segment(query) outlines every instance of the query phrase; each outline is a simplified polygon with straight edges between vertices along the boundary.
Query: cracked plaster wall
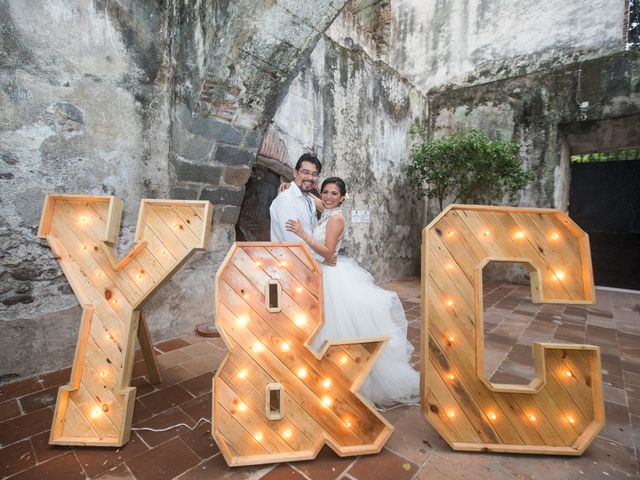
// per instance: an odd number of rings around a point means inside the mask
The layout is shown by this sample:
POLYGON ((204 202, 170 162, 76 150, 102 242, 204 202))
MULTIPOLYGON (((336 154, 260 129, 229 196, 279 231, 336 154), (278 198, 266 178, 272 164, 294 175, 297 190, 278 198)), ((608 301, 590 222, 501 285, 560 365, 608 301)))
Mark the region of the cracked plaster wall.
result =
POLYGON ((35 237, 45 192, 115 194, 124 199, 125 207, 118 250, 122 254, 130 247, 141 198, 182 198, 210 200, 216 205, 209 251, 196 253, 154 297, 145 309, 154 340, 192 333, 196 324, 213 320, 213 276, 235 238, 234 226, 248 176, 264 129, 289 83, 305 62, 318 39, 342 8, 344 1, 304 1, 278 0, 273 2, 182 0, 153 1, 147 0, 35 0, 31 2, 0 0, 0 353, 0 382, 69 365, 72 360, 80 317, 79 306, 48 246, 35 237))
POLYGON ((344 244, 346 253, 370 271, 378 281, 386 281, 417 273, 422 211, 422 203, 407 184, 404 168, 408 161, 409 129, 416 120, 425 120, 427 113, 426 99, 394 70, 371 57, 371 42, 364 41, 365 49, 354 43, 352 39, 365 36, 336 26, 349 27, 340 17, 313 51, 310 61, 294 81, 276 114, 274 124, 285 143, 292 165, 304 151, 314 150, 323 162, 322 178, 337 175, 345 180, 351 197, 343 206, 347 224, 344 244), (352 223, 350 213, 354 209, 370 211, 370 223, 352 223))
POLYGON ((624 49, 623 30, 625 6, 623 0, 591 0, 576 2, 562 0, 522 1, 500 0, 393 0, 391 4, 392 22, 389 40, 388 63, 424 92, 445 85, 461 85, 478 84, 558 67, 574 62, 582 58, 594 58, 624 49))

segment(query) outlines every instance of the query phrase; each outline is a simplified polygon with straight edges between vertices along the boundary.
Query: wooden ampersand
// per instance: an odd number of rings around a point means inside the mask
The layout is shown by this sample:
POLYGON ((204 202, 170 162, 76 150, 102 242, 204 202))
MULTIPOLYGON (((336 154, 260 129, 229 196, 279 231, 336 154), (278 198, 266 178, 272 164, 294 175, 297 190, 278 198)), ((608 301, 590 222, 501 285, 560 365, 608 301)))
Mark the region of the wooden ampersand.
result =
POLYGON ((318 353, 306 346, 322 323, 322 273, 305 248, 298 244, 264 243, 235 243, 216 276, 216 323, 230 351, 213 378, 213 435, 228 464, 233 466, 308 459, 314 458, 325 442, 341 456, 379 452, 391 433, 392 428, 356 391, 367 375, 386 342, 384 338, 356 339, 324 345, 318 353))
POLYGON ((186 260, 194 250, 205 248, 209 234, 212 210, 210 202, 194 201, 142 200, 135 238, 137 244, 119 261, 112 245, 117 241, 123 201, 111 196, 51 195, 46 198, 38 236, 47 240, 82 307, 83 312, 70 383, 59 390, 50 438, 52 444, 75 445, 121 446, 129 440, 136 388, 130 386, 133 365, 135 341, 140 323, 140 338, 146 360, 155 368, 152 377, 159 382, 159 376, 148 331, 141 317, 142 306, 150 297, 186 260))
POLYGON ((423 336, 422 368, 423 382, 422 402, 424 415, 452 448, 458 450, 581 455, 604 425, 604 411, 599 347, 571 344, 533 343, 536 378, 528 385, 492 385, 484 376, 482 268, 491 261, 522 262, 530 272, 533 303, 594 303, 594 292, 588 239, 585 233, 562 212, 548 209, 528 209, 451 205, 423 230, 423 336))

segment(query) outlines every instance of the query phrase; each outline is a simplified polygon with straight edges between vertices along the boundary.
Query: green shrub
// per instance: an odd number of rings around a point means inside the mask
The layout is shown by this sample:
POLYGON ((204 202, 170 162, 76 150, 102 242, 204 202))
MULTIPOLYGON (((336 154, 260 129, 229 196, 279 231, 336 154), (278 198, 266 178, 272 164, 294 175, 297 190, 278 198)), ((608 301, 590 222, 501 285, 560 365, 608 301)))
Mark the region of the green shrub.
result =
POLYGON ((411 161, 408 167, 408 175, 414 185, 430 198, 437 198, 442 211, 444 199, 450 196, 454 197, 453 202, 472 204, 486 204, 501 199, 507 194, 512 200, 516 192, 524 188, 534 176, 533 172, 523 169, 517 156, 518 147, 517 143, 489 139, 484 133, 476 130, 464 132, 457 132, 450 136, 414 145, 411 151, 411 161))

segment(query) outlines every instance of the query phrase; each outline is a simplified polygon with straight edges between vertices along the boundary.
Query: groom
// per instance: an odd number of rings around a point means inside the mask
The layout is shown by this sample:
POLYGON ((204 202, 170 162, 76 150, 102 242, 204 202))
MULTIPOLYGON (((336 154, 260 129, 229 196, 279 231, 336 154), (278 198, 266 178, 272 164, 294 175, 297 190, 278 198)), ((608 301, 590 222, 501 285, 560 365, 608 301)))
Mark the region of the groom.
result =
POLYGON ((298 160, 294 170, 293 181, 288 189, 281 193, 275 198, 270 207, 271 228, 270 235, 272 242, 300 242, 300 237, 286 230, 285 225, 287 220, 296 219, 301 223, 306 233, 311 235, 317 220, 315 204, 310 193, 316 186, 322 166, 317 157, 313 154, 305 153, 298 160))

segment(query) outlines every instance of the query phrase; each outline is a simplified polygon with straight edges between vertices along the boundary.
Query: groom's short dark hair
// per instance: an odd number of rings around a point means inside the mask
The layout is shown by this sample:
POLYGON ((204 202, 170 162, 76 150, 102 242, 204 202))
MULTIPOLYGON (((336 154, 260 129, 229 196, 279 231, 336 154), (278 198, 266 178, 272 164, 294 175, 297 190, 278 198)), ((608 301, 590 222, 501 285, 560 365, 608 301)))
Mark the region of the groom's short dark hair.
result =
POLYGON ((296 164, 295 170, 300 170, 302 162, 307 162, 311 163, 315 165, 319 174, 322 168, 322 165, 318 158, 314 154, 308 153, 304 153, 306 154, 301 155, 296 164))

